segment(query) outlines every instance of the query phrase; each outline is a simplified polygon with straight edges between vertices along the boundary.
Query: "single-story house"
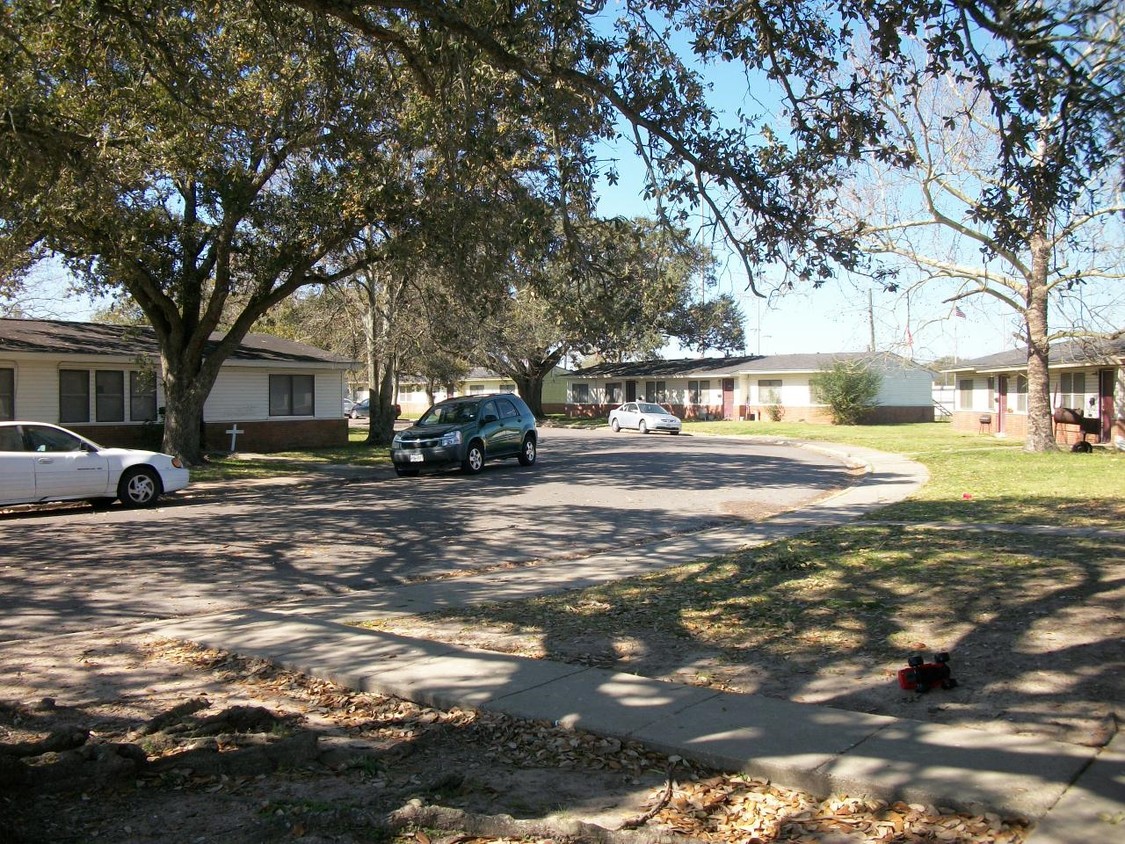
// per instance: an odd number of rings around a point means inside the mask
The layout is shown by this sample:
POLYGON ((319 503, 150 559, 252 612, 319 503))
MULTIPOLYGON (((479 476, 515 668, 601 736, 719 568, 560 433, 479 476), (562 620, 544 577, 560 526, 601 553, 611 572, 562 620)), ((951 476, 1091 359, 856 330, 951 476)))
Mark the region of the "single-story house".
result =
MULTIPOLYGON (((1078 412, 1084 423, 1056 423, 1055 437, 1061 444, 1071 444, 1088 436, 1096 436, 1098 442, 1109 442, 1114 436, 1114 426, 1125 420, 1125 339, 1102 341, 1092 340, 1058 343, 1051 348, 1049 360, 1050 390, 1053 410, 1071 409, 1078 412)), ((1025 438, 1027 430, 1027 352, 1022 348, 960 362, 943 370, 954 374, 957 382, 952 423, 957 430, 1005 435, 1017 438, 1025 438)))
MULTIPOLYGON (((474 367, 461 379, 454 384, 435 389, 433 402, 437 402, 452 396, 510 392, 517 392, 515 383, 509 378, 485 368, 474 367)), ((398 387, 398 403, 401 409, 401 416, 408 419, 416 419, 431 406, 429 395, 426 391, 426 381, 418 376, 400 375, 398 387)), ((561 413, 566 402, 567 384, 564 377, 571 373, 562 367, 557 367, 544 379, 542 399, 544 413, 561 413)))
MULTIPOLYGON (((162 435, 161 414, 164 398, 156 337, 151 327, 0 318, 0 419, 22 419, 58 423, 106 445, 158 448, 162 435)), ((204 407, 204 449, 230 451, 233 430, 237 429, 235 447, 242 451, 273 451, 299 447, 323 447, 347 444, 349 431, 343 413, 346 372, 354 363, 310 346, 267 335, 251 334, 225 362, 204 407)))
POLYGON ((625 401, 646 400, 669 406, 676 415, 688 419, 800 421, 814 423, 831 423, 830 409, 812 399, 810 379, 838 362, 863 362, 883 377, 871 422, 917 422, 934 420, 932 391, 933 371, 893 354, 864 352, 663 360, 622 363, 603 363, 577 370, 566 377, 569 384, 567 414, 592 417, 605 416, 610 409, 625 401))

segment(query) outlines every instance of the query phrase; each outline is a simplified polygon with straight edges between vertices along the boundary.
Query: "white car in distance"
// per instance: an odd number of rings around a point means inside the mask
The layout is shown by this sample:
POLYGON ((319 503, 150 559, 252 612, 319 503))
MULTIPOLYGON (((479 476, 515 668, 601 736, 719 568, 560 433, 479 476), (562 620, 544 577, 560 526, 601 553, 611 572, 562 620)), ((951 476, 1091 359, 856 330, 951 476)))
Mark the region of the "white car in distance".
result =
POLYGON ((56 425, 41 422, 9 421, 0 423, 0 506, 75 500, 87 500, 96 505, 105 505, 118 498, 124 506, 131 508, 153 506, 162 494, 182 489, 189 484, 189 472, 178 458, 166 454, 134 449, 104 447, 76 433, 56 425))
POLYGON ((644 434, 655 431, 665 431, 671 434, 680 434, 682 427, 681 420, 673 415, 665 408, 658 404, 646 402, 626 402, 609 413, 609 424, 614 432, 618 432, 623 428, 635 429, 644 434))

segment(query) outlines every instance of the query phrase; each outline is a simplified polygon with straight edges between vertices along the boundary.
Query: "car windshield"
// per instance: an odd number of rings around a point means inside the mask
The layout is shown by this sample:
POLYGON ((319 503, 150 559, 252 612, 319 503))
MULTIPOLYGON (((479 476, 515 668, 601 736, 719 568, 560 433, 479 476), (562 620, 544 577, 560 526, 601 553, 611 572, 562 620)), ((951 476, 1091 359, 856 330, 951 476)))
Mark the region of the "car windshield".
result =
POLYGON ((651 403, 640 403, 638 406, 640 412, 645 413, 667 414, 667 410, 659 405, 651 403))
POLYGON ((421 427, 451 424, 459 424, 471 421, 476 418, 478 407, 477 402, 460 402, 455 404, 443 405, 434 405, 416 424, 421 427))

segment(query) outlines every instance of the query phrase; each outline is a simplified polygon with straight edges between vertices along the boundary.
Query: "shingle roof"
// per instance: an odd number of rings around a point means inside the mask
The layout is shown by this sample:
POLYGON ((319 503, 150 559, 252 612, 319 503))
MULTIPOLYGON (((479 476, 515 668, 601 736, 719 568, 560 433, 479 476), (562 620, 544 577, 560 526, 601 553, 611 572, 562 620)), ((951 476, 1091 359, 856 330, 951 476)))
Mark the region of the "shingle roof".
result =
POLYGON ((882 353, 849 352, 845 353, 818 353, 763 356, 758 355, 724 358, 656 360, 622 363, 603 363, 577 370, 571 375, 582 378, 625 378, 727 376, 748 373, 817 372, 837 362, 862 361, 889 361, 901 366, 919 366, 898 356, 882 353))
MULTIPOLYGON (((1082 340, 1074 340, 1052 345, 1050 352, 1050 365, 1060 367, 1074 367, 1120 363, 1125 357, 1125 338, 1110 340, 1091 338, 1082 340)), ((947 372, 966 371, 1008 371, 1025 369, 1027 365, 1027 348, 1006 351, 963 361, 942 370, 947 372)))
MULTIPOLYGON (((0 351, 63 355, 116 356, 158 355, 158 347, 154 330, 149 326, 138 326, 46 320, 4 319, 0 320, 0 351)), ((231 356, 231 360, 288 363, 324 363, 351 364, 349 360, 309 345, 262 334, 249 334, 231 356)), ((213 348, 223 335, 215 333, 208 344, 213 348)))

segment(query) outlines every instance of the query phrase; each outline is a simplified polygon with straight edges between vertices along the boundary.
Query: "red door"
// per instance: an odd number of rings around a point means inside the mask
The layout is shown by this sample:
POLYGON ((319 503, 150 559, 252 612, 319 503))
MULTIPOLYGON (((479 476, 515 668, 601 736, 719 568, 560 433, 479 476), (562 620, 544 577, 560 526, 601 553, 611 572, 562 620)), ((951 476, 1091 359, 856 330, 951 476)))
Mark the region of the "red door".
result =
POLYGON ((1006 430, 1005 419, 1007 410, 1008 390, 1008 376, 1002 375, 998 377, 997 398, 997 432, 1002 433, 1006 430))
POLYGON ((722 379, 723 405, 723 420, 730 420, 734 418, 734 379, 722 379))
POLYGON ((1100 431, 1099 442, 1110 442, 1112 434, 1112 425, 1114 417, 1114 369, 1102 369, 1099 373, 1099 393, 1100 431))

